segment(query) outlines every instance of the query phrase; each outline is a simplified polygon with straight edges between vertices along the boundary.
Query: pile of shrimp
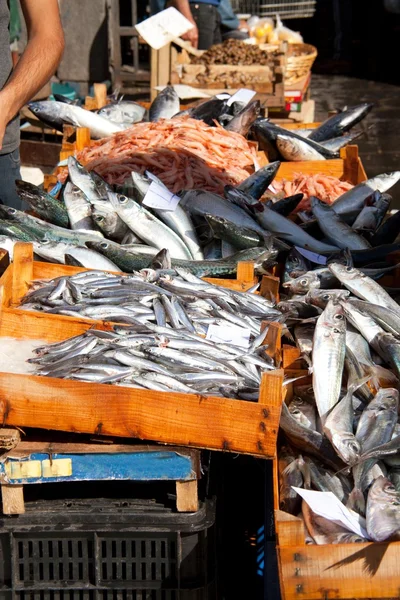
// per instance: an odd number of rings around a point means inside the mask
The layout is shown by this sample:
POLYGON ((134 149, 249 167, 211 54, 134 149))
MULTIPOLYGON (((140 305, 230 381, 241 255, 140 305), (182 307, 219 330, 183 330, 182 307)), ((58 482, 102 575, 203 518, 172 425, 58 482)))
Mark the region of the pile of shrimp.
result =
POLYGON ((331 204, 341 195, 354 187, 352 184, 342 181, 335 177, 324 174, 318 174, 310 175, 299 173, 294 173, 292 182, 284 179, 280 181, 274 181, 272 187, 278 193, 282 192, 286 196, 290 196, 299 193, 303 193, 304 197, 297 207, 295 212, 302 210, 310 210, 310 196, 315 196, 326 203, 331 204))
POLYGON ((204 122, 187 117, 173 119, 163 119, 157 122, 143 122, 110 137, 97 141, 77 154, 77 159, 85 165, 88 170, 94 170, 110 184, 122 184, 129 178, 132 171, 143 173, 148 170, 157 175, 172 192, 177 192, 183 189, 199 188, 223 194, 224 185, 241 183, 250 173, 245 168, 256 164, 256 154, 244 137, 239 134, 227 131, 218 125, 214 127, 208 126, 204 122))

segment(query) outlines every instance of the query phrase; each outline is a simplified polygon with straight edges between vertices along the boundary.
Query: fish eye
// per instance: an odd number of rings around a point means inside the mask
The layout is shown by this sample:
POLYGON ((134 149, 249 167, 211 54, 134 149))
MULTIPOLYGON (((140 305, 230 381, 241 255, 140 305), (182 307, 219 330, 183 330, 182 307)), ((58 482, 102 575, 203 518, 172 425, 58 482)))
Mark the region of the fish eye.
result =
POLYGON ((325 294, 321 297, 325 300, 329 300, 330 299, 330 295, 329 294, 325 294))
POLYGON ((343 318, 344 318, 342 314, 337 314, 333 317, 337 320, 343 320, 343 318))
POLYGON ((12 215, 16 214, 17 210, 16 212, 16 209, 12 208, 9 208, 8 212, 10 212, 8 213, 12 215))
POLYGON ((307 279, 302 279, 300 282, 301 285, 303 286, 307 285, 308 281, 307 279))
POLYGON ((101 248, 106 249, 108 248, 108 244, 109 243, 103 242, 100 244, 101 248))
POLYGON ((313 394, 314 392, 313 387, 309 387, 307 390, 308 395, 309 394, 313 394))
POLYGON ((296 408, 295 408, 291 410, 291 414, 296 415, 300 414, 300 410, 296 408))
POLYGON ((353 268, 352 270, 352 267, 348 266, 346 268, 346 272, 348 272, 348 273, 352 272, 353 268))
POLYGON ((128 202, 128 198, 125 196, 120 195, 118 199, 120 204, 124 204, 128 202))
POLYGON ((341 333, 340 330, 339 330, 336 328, 334 328, 333 331, 335 333, 341 333))

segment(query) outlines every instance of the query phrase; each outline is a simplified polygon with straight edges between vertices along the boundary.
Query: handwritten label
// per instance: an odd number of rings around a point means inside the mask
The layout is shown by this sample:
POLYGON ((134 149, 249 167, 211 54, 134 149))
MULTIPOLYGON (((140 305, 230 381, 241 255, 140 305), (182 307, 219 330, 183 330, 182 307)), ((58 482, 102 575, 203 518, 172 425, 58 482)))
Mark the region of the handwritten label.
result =
POLYGON ((234 102, 240 102, 246 104, 248 104, 256 94, 257 93, 253 90, 248 89, 244 88, 240 88, 235 94, 234 93, 228 101, 227 104, 229 106, 234 102))
POLYGON ((245 348, 249 347, 250 329, 242 328, 234 325, 228 326, 210 324, 208 328, 206 339, 218 343, 231 344, 245 348))
POLYGON ((160 209, 174 212, 180 200, 180 198, 171 192, 163 185, 161 185, 153 180, 143 200, 143 205, 153 208, 160 209))
POLYGON ((317 264, 326 265, 327 261, 327 257, 305 249, 295 246, 296 249, 299 253, 312 262, 317 264))
POLYGON ((310 490, 306 490, 292 486, 292 487, 305 501, 314 513, 331 521, 367 539, 369 539, 366 529, 365 519, 353 511, 348 509, 332 492, 322 492, 310 490))
POLYGON ((170 7, 145 20, 137 25, 135 27, 140 36, 154 49, 158 50, 164 46, 193 28, 193 24, 174 8, 170 7))

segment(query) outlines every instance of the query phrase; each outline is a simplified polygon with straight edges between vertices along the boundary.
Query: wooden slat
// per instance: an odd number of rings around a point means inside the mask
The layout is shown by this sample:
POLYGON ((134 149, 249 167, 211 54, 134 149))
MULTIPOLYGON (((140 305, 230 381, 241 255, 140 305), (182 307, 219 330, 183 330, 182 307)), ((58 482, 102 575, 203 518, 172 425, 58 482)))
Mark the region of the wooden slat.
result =
POLYGON ((283 348, 283 365, 282 365, 285 370, 288 368, 295 368, 299 365, 292 367, 293 363, 299 360, 300 354, 300 350, 294 346, 284 345, 283 348))
POLYGON ((340 157, 344 160, 344 168, 343 179, 353 184, 357 184, 359 181, 359 163, 358 146, 352 145, 341 149, 340 153, 340 157))
POLYGON ((267 276, 263 275, 261 282, 260 291, 261 295, 270 300, 272 299, 276 302, 279 302, 279 293, 280 281, 279 277, 271 276, 267 276))
POLYGON ((151 103, 156 98, 157 94, 157 90, 155 89, 158 84, 158 64, 159 54, 157 50, 151 48, 151 53, 150 62, 151 66, 150 89, 150 97, 151 103))
POLYGON ((294 544, 300 546, 305 546, 305 532, 304 525, 302 520, 292 515, 279 510, 278 509, 275 513, 276 530, 278 538, 279 546, 282 547, 294 544))
POLYGON ((176 484, 177 508, 178 512, 194 512, 198 511, 199 507, 198 494, 198 484, 196 479, 192 481, 182 482, 177 481, 176 484))
POLYGON ((33 269, 33 247, 31 243, 17 242, 14 247, 13 254, 12 288, 11 293, 11 303, 19 303, 22 298, 27 292, 29 283, 32 279, 33 269))
POLYGON ((76 150, 79 151, 83 150, 86 147, 90 145, 91 138, 90 137, 90 129, 88 128, 82 127, 78 127, 76 131, 76 150))
POLYGON ((239 263, 238 262, 237 273, 237 279, 239 280, 250 281, 254 280, 255 275, 254 268, 254 263, 250 261, 244 261, 239 263))
POLYGON ((1 487, 2 498, 3 514, 11 515, 16 514, 21 514, 25 513, 25 509, 23 491, 23 485, 12 485, 2 484, 1 487))
POLYGON ((104 107, 107 103, 107 86, 103 83, 94 83, 93 87, 94 89, 94 96, 96 100, 97 105, 97 109, 100 109, 104 107))
MULTIPOLYGON (((201 395, 155 392, 35 376, 0 373, 0 419, 3 424, 82 433, 154 440, 164 443, 257 455, 272 458, 275 454, 277 433, 280 411, 279 405, 282 395, 276 401, 268 391, 268 397, 262 404, 201 395)), ((267 393, 264 385, 261 393, 267 393)))
POLYGON ((284 600, 296 600, 303 598, 308 600, 361 598, 398 598, 400 591, 400 563, 399 558, 400 542, 387 543, 345 544, 323 546, 311 545, 283 547, 279 548, 281 575, 281 580, 284 584, 283 596, 284 600))

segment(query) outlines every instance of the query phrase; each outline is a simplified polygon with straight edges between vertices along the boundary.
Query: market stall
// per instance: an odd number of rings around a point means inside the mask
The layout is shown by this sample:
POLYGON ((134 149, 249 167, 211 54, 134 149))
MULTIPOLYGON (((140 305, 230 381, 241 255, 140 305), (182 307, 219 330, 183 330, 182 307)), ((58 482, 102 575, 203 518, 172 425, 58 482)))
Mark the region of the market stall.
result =
MULTIPOLYGON (((400 180, 400 170, 368 178, 355 144, 373 108, 367 101, 348 107, 318 123, 272 122, 270 109, 284 107, 288 92, 299 89, 305 98, 316 49, 292 38, 282 23, 273 28, 266 17, 253 23, 255 45, 231 40, 200 53, 175 37, 152 49, 152 97, 137 101, 110 97, 104 84, 95 84, 93 93, 80 104, 59 96, 27 105, 34 118, 60 139, 57 158, 42 187, 17 179, 16 188, 27 210, 0 205, 0 410, 1 486, 4 518, 0 519, 5 575, 0 569, 0 583, 8 594, 48 590, 86 599, 88 590, 103 598, 123 591, 124 597, 181 600, 225 597, 216 567, 215 538, 219 538, 215 501, 208 489, 221 474, 214 475, 206 456, 237 455, 272 463, 273 476, 265 476, 266 494, 273 493, 273 507, 265 507, 265 531, 273 524, 275 550, 282 598, 394 598, 400 586, 400 571, 397 559, 400 529, 398 384, 400 375, 399 213, 391 210, 391 190, 400 180), (34 489, 59 490, 67 482, 72 498, 60 516, 57 500, 46 523, 44 505, 23 500, 34 489), (74 491, 93 485, 93 507, 86 513, 74 491), (116 486, 114 504, 107 504, 99 491, 107 480, 116 486), (131 496, 135 481, 147 486, 149 498, 131 496), (164 502, 157 499, 158 491, 170 484, 174 492, 164 502)), ((264 572, 271 576, 270 558, 266 551, 264 572)))

